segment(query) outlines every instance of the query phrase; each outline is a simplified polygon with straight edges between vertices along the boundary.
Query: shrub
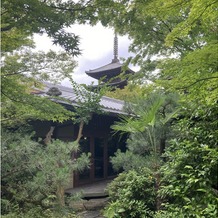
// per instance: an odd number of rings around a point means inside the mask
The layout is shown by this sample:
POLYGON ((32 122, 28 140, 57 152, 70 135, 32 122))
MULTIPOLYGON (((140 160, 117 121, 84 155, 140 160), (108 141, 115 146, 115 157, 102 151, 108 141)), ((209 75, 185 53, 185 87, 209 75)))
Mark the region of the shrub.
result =
POLYGON ((121 173, 109 186, 108 189, 111 202, 109 204, 104 211, 104 215, 109 218, 115 218, 127 217, 131 218, 146 217, 151 217, 152 212, 155 208, 155 189, 154 191, 155 184, 155 180, 151 172, 147 169, 142 169, 138 172, 132 170, 128 172, 121 173))
POLYGON ((216 184, 217 180, 217 176, 218 156, 217 149, 211 148, 205 144, 199 144, 197 141, 193 142, 187 141, 179 142, 174 140, 171 147, 167 151, 165 155, 168 160, 162 168, 162 185, 159 194, 169 202, 164 207, 171 212, 175 212, 179 207, 182 211, 184 217, 217 217, 217 211, 218 197, 216 184))
POLYGON ((183 218, 185 217, 182 212, 181 209, 175 208, 175 211, 174 212, 164 211, 160 211, 156 212, 154 216, 152 217, 155 218, 183 218))
POLYGON ((61 203, 59 199, 60 195, 58 191, 60 186, 63 191, 61 193, 63 197, 63 201, 65 204, 66 196, 64 195, 64 189, 69 180, 70 176, 74 170, 83 170, 89 163, 89 159, 87 155, 81 155, 81 157, 76 160, 71 160, 71 152, 79 149, 77 144, 73 143, 66 143, 59 140, 56 140, 47 145, 43 145, 31 140, 31 136, 24 133, 14 132, 2 132, 2 147, 1 158, 2 162, 1 181, 1 214, 7 217, 46 217, 45 212, 50 213, 48 209, 56 209, 51 213, 60 213, 64 216, 66 213, 67 206, 61 203), (37 214, 34 216, 29 216, 31 210, 31 214, 37 214))
POLYGON ((64 214, 50 209, 43 210, 42 208, 38 207, 34 207, 26 211, 21 211, 17 209, 17 210, 6 215, 3 215, 0 217, 5 218, 43 218, 41 217, 46 218, 80 218, 73 212, 65 212, 64 214))

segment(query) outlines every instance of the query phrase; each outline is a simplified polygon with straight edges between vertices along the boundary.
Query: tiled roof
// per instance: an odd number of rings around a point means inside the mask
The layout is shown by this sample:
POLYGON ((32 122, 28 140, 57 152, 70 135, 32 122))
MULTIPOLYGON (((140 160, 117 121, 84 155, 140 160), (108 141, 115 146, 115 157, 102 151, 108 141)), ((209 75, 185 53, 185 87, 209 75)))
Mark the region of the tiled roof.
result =
MULTIPOLYGON (((66 102, 63 100, 57 100, 58 102, 71 105, 77 105, 77 96, 74 92, 72 88, 67 87, 60 85, 56 85, 49 83, 45 82, 44 85, 45 85, 44 89, 39 91, 38 93, 34 91, 33 94, 36 94, 42 96, 48 96, 46 93, 50 88, 54 87, 58 88, 61 92, 62 93, 59 97, 63 98, 67 100, 66 102)), ((107 112, 115 114, 126 114, 123 109, 124 107, 125 102, 121 100, 111 98, 104 96, 101 99, 100 104, 103 108, 104 111, 107 112)), ((84 91, 86 91, 85 89, 84 91)))
MULTIPOLYGON (((87 75, 99 80, 100 79, 103 77, 111 78, 120 75, 122 72, 123 63, 122 65, 119 61, 117 62, 113 62, 112 60, 112 62, 108 64, 98 68, 91 70, 85 72, 87 75)), ((134 74, 135 72, 129 68, 128 67, 125 71, 125 74, 134 74)))
POLYGON ((114 62, 111 63, 106 65, 93 70, 86 71, 87 74, 90 74, 99 72, 111 70, 122 67, 122 65, 120 62, 116 62, 112 63, 114 62))

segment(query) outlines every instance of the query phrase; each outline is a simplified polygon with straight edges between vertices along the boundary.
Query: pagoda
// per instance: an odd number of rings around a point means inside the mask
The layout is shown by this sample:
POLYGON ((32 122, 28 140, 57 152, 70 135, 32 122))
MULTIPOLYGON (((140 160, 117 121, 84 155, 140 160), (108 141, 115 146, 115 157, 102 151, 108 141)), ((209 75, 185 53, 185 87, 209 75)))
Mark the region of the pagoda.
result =
POLYGON ((135 72, 128 68, 124 68, 126 69, 124 70, 123 64, 121 64, 118 58, 118 40, 117 35, 115 32, 114 43, 114 58, 113 58, 111 63, 108 64, 103 66, 96 69, 90 70, 85 72, 87 75, 93 78, 98 80, 99 84, 91 87, 94 89, 102 85, 106 84, 106 85, 111 87, 112 88, 120 88, 120 89, 124 88, 127 84, 128 81, 127 80, 128 75, 134 74, 135 72))

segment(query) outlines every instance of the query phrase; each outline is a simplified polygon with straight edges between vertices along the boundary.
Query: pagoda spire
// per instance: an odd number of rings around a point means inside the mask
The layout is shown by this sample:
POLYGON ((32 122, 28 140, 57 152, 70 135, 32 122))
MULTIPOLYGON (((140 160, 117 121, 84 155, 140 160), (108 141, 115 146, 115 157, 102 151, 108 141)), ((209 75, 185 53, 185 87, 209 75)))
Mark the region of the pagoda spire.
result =
POLYGON ((112 63, 114 63, 119 62, 118 55, 118 39, 116 31, 115 31, 114 35, 115 33, 114 40, 114 58, 112 59, 112 63))

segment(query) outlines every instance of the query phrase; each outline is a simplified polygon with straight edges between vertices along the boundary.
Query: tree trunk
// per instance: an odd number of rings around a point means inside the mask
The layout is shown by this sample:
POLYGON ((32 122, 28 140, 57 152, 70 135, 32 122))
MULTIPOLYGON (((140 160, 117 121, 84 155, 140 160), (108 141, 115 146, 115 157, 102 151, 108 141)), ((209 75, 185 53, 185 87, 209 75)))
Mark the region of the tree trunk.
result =
POLYGON ((46 135, 46 138, 43 140, 45 144, 50 144, 52 139, 52 137, 55 127, 53 126, 51 126, 49 131, 46 135))
POLYGON ((57 195, 58 204, 59 206, 64 207, 65 207, 65 197, 64 199, 65 195, 64 197, 65 192, 64 187, 60 184, 57 185, 56 197, 57 195))
POLYGON ((160 141, 160 155, 162 155, 164 153, 166 145, 166 138, 164 137, 165 138, 161 138, 160 141))
POLYGON ((155 186, 156 200, 156 210, 159 211, 161 207, 161 203, 162 203, 161 199, 158 195, 158 193, 160 186, 160 173, 158 172, 155 173, 156 182, 155 186))
POLYGON ((83 135, 82 134, 83 129, 84 125, 84 121, 82 121, 84 120, 80 121, 78 135, 76 141, 78 144, 80 140, 83 135))
MULTIPOLYGON (((80 121, 78 135, 77 134, 77 139, 74 141, 77 143, 79 143, 80 140, 83 135, 82 133, 84 125, 84 121, 82 121, 84 120, 80 121)), ((73 179, 71 180, 70 178, 70 181, 72 181, 71 183, 71 186, 74 187, 74 177, 74 172, 72 172, 72 177, 73 179)), ((71 154, 71 158, 74 159, 76 155, 73 151, 71 154)))

